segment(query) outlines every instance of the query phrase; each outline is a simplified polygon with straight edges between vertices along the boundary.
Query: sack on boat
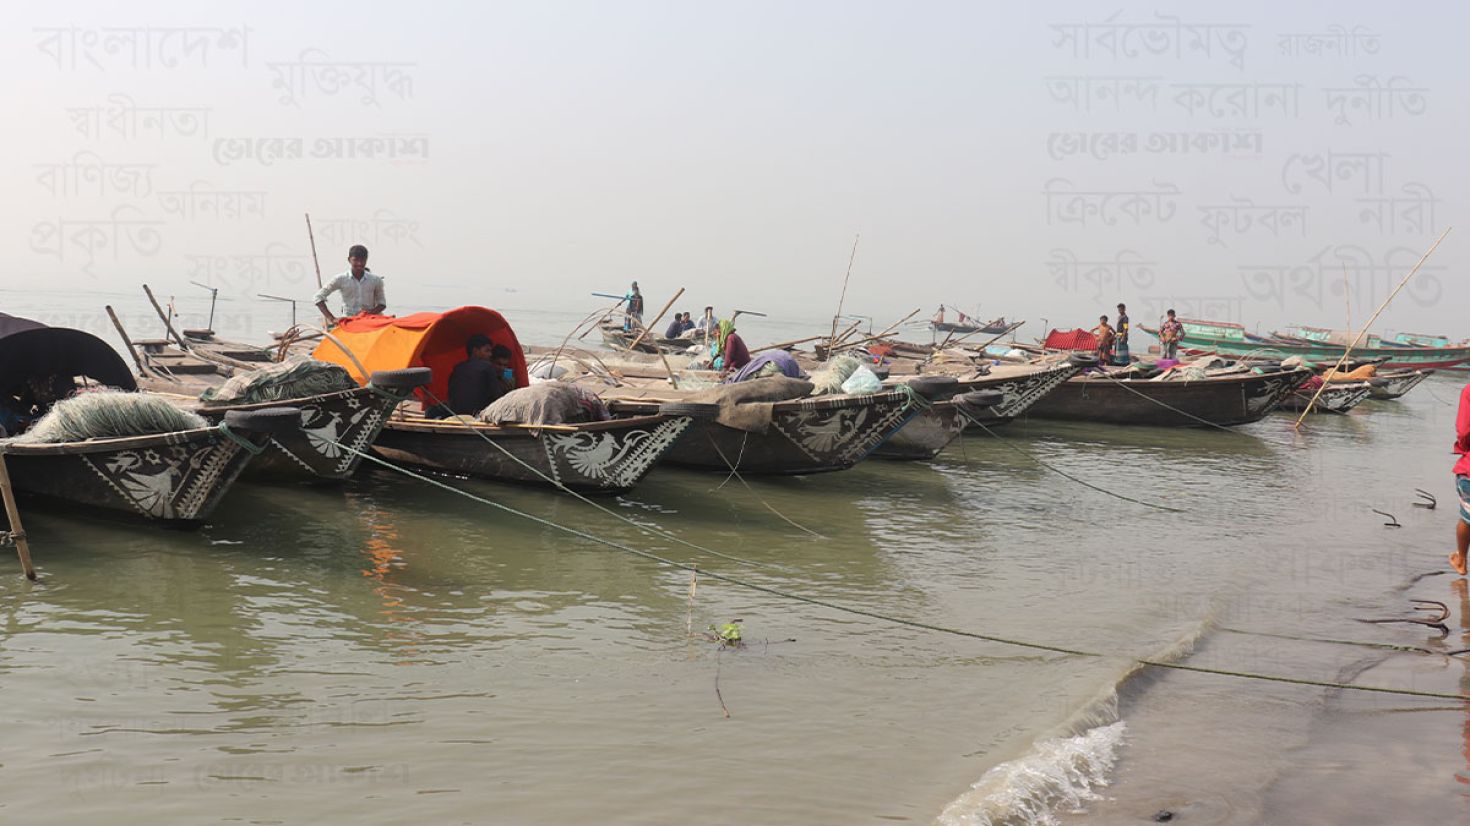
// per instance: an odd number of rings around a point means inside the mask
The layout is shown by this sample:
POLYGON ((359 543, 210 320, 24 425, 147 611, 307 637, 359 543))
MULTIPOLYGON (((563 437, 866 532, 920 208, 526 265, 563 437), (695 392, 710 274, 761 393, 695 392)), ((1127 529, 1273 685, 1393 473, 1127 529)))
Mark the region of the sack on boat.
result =
POLYGON ((59 401, 27 431, 14 439, 18 443, 56 443, 147 435, 209 427, 208 423, 195 413, 181 409, 162 397, 150 394, 118 391, 92 391, 59 401))
POLYGON ((257 370, 239 373, 219 386, 206 389, 199 397, 203 406, 240 405, 300 398, 356 388, 358 384, 342 366, 299 356, 284 362, 267 365, 257 370))
POLYGON ((802 398, 812 394, 812 382, 784 376, 771 376, 721 386, 689 395, 687 401, 719 404, 721 409, 716 421, 720 424, 745 432, 764 433, 770 427, 774 403, 802 398))
POLYGON ((863 360, 855 356, 843 354, 829 360, 826 367, 813 373, 810 378, 813 388, 812 395, 821 395, 843 393, 842 385, 858 368, 864 366, 863 360))
POLYGON ((580 386, 563 382, 544 382, 513 390, 493 402, 478 414, 479 420, 493 424, 547 425, 606 420, 611 417, 600 397, 580 386))
POLYGON ((882 389, 881 381, 874 372, 865 365, 859 365, 842 384, 840 389, 842 393, 852 395, 868 394, 875 393, 882 389))

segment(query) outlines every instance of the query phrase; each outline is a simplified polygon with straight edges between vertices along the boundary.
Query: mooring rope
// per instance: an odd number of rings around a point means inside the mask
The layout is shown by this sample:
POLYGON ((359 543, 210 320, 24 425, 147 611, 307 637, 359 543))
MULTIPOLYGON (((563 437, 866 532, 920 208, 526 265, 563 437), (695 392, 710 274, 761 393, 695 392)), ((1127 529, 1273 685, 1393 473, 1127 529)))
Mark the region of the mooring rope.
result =
MULTIPOLYGON (((1143 666, 1238 678, 1324 688, 1463 701, 1470 701, 1470 695, 1344 683, 1191 665, 1181 663, 1106 654, 1068 647, 1008 638, 898 617, 756 583, 705 569, 701 572, 704 576, 740 587, 785 599, 902 626, 1022 648, 1097 659, 1124 659, 1143 666)), ((335 443, 341 448, 395 472, 527 520, 673 568, 693 572, 699 569, 693 564, 680 562, 550 521, 473 494, 440 481, 414 472, 342 443, 335 443)))
POLYGON ((798 523, 786 516, 769 503, 754 490, 738 471, 737 464, 742 460, 748 434, 743 434, 740 453, 736 464, 732 464, 711 436, 709 440, 711 445, 730 471, 726 478, 716 489, 717 491, 732 478, 736 478, 759 503, 785 522, 815 538, 825 539, 825 536, 798 523))
POLYGON ((1188 512, 1184 509, 1148 502, 1111 491, 1071 475, 1045 462, 1026 451, 1008 442, 988 427, 962 405, 957 403, 956 408, 960 414, 1005 446, 1043 468, 1090 489, 1115 498, 1166 512, 1181 513, 1188 512))

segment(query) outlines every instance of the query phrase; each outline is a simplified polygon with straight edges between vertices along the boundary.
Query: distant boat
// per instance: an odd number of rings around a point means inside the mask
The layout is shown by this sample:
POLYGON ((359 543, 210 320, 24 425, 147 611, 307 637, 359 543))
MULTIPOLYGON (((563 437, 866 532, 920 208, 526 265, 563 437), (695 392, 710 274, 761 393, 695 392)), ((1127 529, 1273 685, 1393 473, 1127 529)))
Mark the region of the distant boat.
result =
MULTIPOLYGON (((1180 319, 1184 326, 1184 333, 1179 343, 1182 351, 1193 354, 1213 354, 1236 358, 1261 357, 1265 355, 1299 356, 1310 362, 1334 361, 1341 358, 1354 336, 1341 331, 1303 326, 1294 326, 1267 336, 1251 334, 1240 324, 1204 320, 1180 319)), ((1384 368, 1450 368, 1470 362, 1470 344, 1450 344, 1445 337, 1421 337, 1445 342, 1443 345, 1427 345, 1380 339, 1377 335, 1368 334, 1351 351, 1355 359, 1370 360, 1384 357, 1384 368)), ((1140 325, 1145 332, 1158 337, 1158 329, 1140 325)))
POLYGON ((1000 335, 1010 331, 1012 327, 1011 323, 1006 322, 1004 317, 982 324, 966 321, 957 323, 933 321, 930 322, 931 329, 936 333, 955 334, 967 334, 976 333, 1000 335))

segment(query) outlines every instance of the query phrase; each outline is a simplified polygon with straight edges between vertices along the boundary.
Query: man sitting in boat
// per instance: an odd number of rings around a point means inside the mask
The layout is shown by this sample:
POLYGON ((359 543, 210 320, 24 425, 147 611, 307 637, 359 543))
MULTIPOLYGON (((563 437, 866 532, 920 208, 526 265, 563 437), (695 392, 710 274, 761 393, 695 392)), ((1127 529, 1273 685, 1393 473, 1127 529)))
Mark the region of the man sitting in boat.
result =
POLYGON ((334 277, 317 292, 314 299, 317 307, 322 314, 328 327, 335 326, 339 319, 331 313, 326 304, 327 298, 334 292, 340 292, 342 299, 342 317, 349 317, 360 313, 381 314, 386 310, 386 303, 383 278, 367 270, 368 250, 364 245, 353 245, 348 252, 349 269, 334 277))
POLYGON ((674 319, 666 329, 664 338, 669 339, 676 339, 680 337, 686 328, 685 325, 688 313, 676 313, 674 319))
POLYGON ((496 345, 484 334, 473 334, 466 341, 467 359, 455 366, 449 378, 447 404, 432 412, 440 415, 430 417, 446 417, 452 415, 475 415, 515 387, 511 350, 503 345, 496 345))
POLYGON ((52 408, 56 401, 70 397, 76 390, 76 384, 71 377, 52 374, 48 376, 31 377, 20 387, 0 396, 0 436, 17 436, 52 408))

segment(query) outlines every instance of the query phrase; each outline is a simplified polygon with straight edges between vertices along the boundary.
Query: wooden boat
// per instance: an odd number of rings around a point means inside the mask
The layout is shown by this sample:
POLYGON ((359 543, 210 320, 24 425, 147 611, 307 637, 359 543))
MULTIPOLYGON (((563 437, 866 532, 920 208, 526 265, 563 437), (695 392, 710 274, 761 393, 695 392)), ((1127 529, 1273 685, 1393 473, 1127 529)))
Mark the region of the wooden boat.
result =
POLYGON ((1226 375, 1191 381, 1160 381, 1116 378, 1107 374, 1087 374, 1071 378, 1032 407, 1027 415, 1036 418, 1118 424, 1169 426, 1239 425, 1260 420, 1279 405, 1312 373, 1304 369, 1226 375))
POLYGON ((967 322, 930 322, 931 329, 937 334, 981 334, 1002 335, 1019 327, 1020 323, 1008 323, 1003 318, 982 324, 967 322))
MULTIPOLYGON (((641 480, 690 426, 689 411, 679 413, 656 409, 631 419, 550 425, 494 425, 463 418, 431 419, 409 413, 407 403, 384 424, 373 451, 389 460, 445 472, 522 484, 563 486, 577 491, 615 493, 625 491, 641 480)), ((368 316, 345 319, 333 330, 333 340, 320 342, 313 354, 315 358, 340 364, 361 383, 368 384, 375 370, 429 369, 430 382, 414 390, 422 409, 434 407, 448 397, 449 373, 463 359, 465 338, 477 333, 510 350, 516 387, 528 385, 526 358, 511 326, 498 312, 482 307, 462 307, 441 313, 425 312, 403 317, 368 316)))
MULTIPOLYGON (((1329 382, 1312 406, 1312 412, 1344 414, 1348 412, 1369 397, 1373 382, 1378 380, 1359 382, 1329 382)), ((1316 392, 1315 388, 1310 389, 1298 387, 1281 402, 1280 409, 1287 411, 1300 412, 1306 410, 1316 392)))
MULTIPOLYGON (((1274 357, 1299 356, 1310 362, 1334 362, 1342 356, 1351 340, 1338 331, 1309 327, 1291 327, 1285 332, 1263 337, 1249 333, 1240 324, 1180 318, 1184 325, 1184 334, 1180 341, 1180 351, 1192 354, 1213 354, 1235 358, 1268 355, 1274 357)), ((1369 360, 1384 357, 1385 368, 1448 368, 1470 362, 1470 345, 1422 346, 1386 342, 1375 335, 1367 335, 1352 352, 1353 356, 1369 360)), ((1139 325, 1146 332, 1157 337, 1157 329, 1139 325)))
POLYGON ((387 460, 452 474, 516 483, 552 487, 561 486, 583 493, 622 493, 641 481, 692 423, 688 416, 655 414, 596 422, 556 425, 493 425, 464 418, 438 420, 409 415, 391 418, 378 438, 373 451, 387 460))
POLYGON ((604 344, 613 350, 652 353, 683 354, 700 342, 695 340, 683 339, 668 339, 651 332, 639 339, 639 331, 627 331, 619 324, 603 323, 600 328, 604 344), (632 346, 637 340, 637 348, 632 346))
MULTIPOLYGON (((770 403, 770 424, 763 431, 743 430, 701 416, 693 419, 685 436, 673 445, 663 460, 671 464, 706 470, 772 475, 802 475, 843 470, 854 466, 908 422, 920 409, 910 390, 894 389, 872 394, 819 396, 770 403)), ((615 415, 646 415, 664 404, 681 402, 688 396, 666 388, 611 388, 603 393, 615 415)))
POLYGON ((240 372, 259 369, 272 364, 270 349, 213 340, 211 331, 185 330, 177 344, 166 340, 132 340, 119 328, 133 353, 139 372, 137 386, 166 396, 177 405, 218 424, 229 411, 250 411, 287 405, 300 411, 300 427, 271 438, 266 451, 248 466, 247 477, 283 481, 339 481, 353 476, 361 462, 361 452, 372 444, 395 408, 431 379, 427 369, 374 372, 366 385, 341 391, 249 404, 206 404, 199 401, 199 394, 240 372), (199 347, 206 332, 214 348, 199 347))
POLYGON ((1376 377, 1382 382, 1370 382, 1369 398, 1380 400, 1390 400, 1397 399, 1403 396, 1435 372, 1434 370, 1404 370, 1402 371, 1380 371, 1376 377))
MULTIPOLYGON (((227 414, 217 426, 147 435, 53 443, 0 440, 12 481, 16 489, 45 499, 173 523, 190 524, 207 517, 243 469, 263 448, 270 438, 298 428, 299 411, 275 406, 227 414)), ((53 327, 0 313, 0 388, 14 388, 33 378, 77 378, 126 391, 138 389, 127 366, 107 343, 83 331, 53 327)))
POLYGON ((873 451, 877 458, 920 460, 933 458, 955 438, 959 437, 973 420, 990 427, 1003 424, 1023 414, 1039 400, 1059 387, 1095 359, 1078 358, 1037 365, 1000 365, 989 367, 989 374, 971 377, 925 376, 915 381, 931 382, 930 389, 919 391, 935 400, 930 407, 919 411, 907 424, 873 451), (941 391, 932 383, 948 384, 948 392, 941 391))

